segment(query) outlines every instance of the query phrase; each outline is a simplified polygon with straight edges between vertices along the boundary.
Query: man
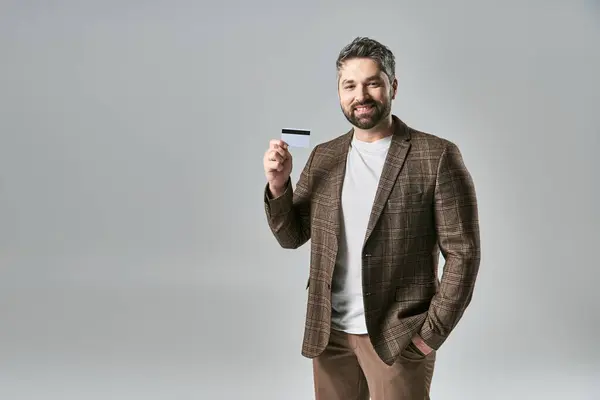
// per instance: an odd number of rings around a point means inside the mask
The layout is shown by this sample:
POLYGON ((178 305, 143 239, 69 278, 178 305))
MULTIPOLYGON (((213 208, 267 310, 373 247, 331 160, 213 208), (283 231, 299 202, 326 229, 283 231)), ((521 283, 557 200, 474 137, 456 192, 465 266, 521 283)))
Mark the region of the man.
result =
POLYGON ((339 99, 342 111, 352 127, 346 134, 316 146, 311 152, 294 191, 290 180, 292 157, 285 142, 273 139, 263 159, 267 182, 264 201, 269 226, 282 248, 294 249, 311 240, 307 311, 302 355, 312 358, 316 400, 371 400, 428 399, 437 351, 458 323, 471 300, 480 261, 480 239, 476 196, 473 182, 456 145, 447 140, 409 127, 390 111, 397 92, 394 56, 387 47, 370 38, 357 38, 340 52, 337 62, 339 99), (446 261, 441 279, 437 274, 440 251, 446 261))

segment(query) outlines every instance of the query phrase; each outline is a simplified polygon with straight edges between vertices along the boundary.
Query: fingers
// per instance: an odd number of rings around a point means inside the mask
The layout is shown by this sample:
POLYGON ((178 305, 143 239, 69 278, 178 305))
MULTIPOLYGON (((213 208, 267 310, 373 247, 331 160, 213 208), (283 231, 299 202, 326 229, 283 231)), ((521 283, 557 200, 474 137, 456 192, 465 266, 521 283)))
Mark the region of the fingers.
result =
POLYGON ((280 153, 275 150, 268 150, 265 155, 265 166, 268 171, 279 171, 283 170, 283 167, 287 157, 282 156, 280 153))
POLYGON ((270 142, 269 150, 268 148, 266 155, 268 161, 275 161, 283 163, 287 158, 292 157, 288 150, 288 145, 284 141, 276 139, 272 139, 270 142))
POLYGON ((288 158, 288 154, 284 151, 281 149, 277 149, 273 150, 268 150, 266 154, 268 161, 275 161, 283 163, 288 158))
POLYGON ((268 161, 265 165, 266 172, 279 172, 283 171, 284 165, 283 163, 275 161, 268 161))
POLYGON ((269 149, 278 153, 283 157, 286 158, 288 155, 288 144, 285 142, 281 140, 277 139, 274 139, 270 141, 270 145, 269 149))
POLYGON ((278 139, 272 139, 270 142, 270 148, 274 148, 281 147, 287 150, 288 146, 288 144, 282 140, 278 139))
POLYGON ((265 153, 264 161, 265 167, 266 172, 283 171, 284 166, 286 162, 291 158, 291 154, 286 150, 281 147, 275 148, 269 148, 265 153))
POLYGON ((270 141, 269 149, 265 153, 264 160, 265 170, 268 172, 283 171, 285 163, 290 159, 291 159, 291 155, 288 150, 288 143, 278 139, 274 139, 270 141))

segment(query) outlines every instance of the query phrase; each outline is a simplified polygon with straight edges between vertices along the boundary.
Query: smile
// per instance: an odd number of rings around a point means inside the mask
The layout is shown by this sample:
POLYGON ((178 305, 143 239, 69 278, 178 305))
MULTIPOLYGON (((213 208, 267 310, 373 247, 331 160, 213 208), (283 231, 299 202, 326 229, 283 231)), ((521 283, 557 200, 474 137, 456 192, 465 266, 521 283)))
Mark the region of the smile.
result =
POLYGON ((355 108, 355 112, 359 114, 369 113, 373 108, 374 107, 370 105, 366 105, 364 106, 360 106, 355 108))

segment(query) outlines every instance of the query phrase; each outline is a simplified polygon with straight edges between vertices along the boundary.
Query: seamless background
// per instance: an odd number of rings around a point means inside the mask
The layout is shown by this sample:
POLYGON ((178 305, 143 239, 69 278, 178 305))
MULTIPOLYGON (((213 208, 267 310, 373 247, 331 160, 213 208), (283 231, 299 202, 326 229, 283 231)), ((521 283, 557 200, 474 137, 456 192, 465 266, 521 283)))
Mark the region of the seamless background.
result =
MULTIPOLYGON (((439 352, 432 392, 433 399, 556 399, 600 399, 598 259, 600 112, 600 3, 596 1, 453 1, 297 2, 253 1, 27 1, 3 0, 0 9, 0 399, 152 399, 313 399, 311 363, 300 356, 306 297, 304 286, 308 272, 308 245, 296 251, 280 250, 267 228, 262 203, 262 154, 283 127, 310 129, 313 146, 349 129, 338 106, 334 63, 339 50, 356 36, 370 36, 387 44, 396 55, 400 92, 392 110, 411 126, 457 142, 476 183, 480 205, 483 259, 475 297, 462 322, 439 352)), ((297 179, 310 150, 294 150, 293 180, 297 179)))

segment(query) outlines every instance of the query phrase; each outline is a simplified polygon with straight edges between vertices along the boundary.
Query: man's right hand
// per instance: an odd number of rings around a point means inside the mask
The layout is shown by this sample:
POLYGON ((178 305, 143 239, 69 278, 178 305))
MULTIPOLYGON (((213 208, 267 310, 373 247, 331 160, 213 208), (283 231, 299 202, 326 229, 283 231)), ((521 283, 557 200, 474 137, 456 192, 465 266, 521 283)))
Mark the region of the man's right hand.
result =
POLYGON ((292 167, 292 158, 291 154, 288 150, 288 145, 284 141, 276 139, 272 139, 269 148, 265 153, 263 161, 264 165, 265 175, 267 179, 270 191, 273 197, 279 197, 284 193, 286 185, 291 173, 292 167))

